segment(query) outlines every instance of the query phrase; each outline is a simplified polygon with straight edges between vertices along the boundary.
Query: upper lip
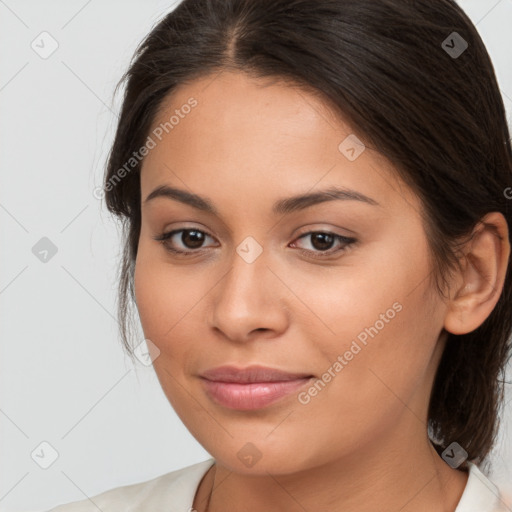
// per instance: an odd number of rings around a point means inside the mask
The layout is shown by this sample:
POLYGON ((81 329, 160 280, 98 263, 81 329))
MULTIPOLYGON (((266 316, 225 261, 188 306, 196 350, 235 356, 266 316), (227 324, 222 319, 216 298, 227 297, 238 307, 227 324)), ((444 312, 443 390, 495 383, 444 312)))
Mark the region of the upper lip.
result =
POLYGON ((222 366, 206 370, 200 376, 211 381, 240 383, 273 382, 287 381, 310 377, 312 377, 312 374, 302 373, 293 373, 273 368, 256 365, 243 368, 239 368, 232 366, 222 366))

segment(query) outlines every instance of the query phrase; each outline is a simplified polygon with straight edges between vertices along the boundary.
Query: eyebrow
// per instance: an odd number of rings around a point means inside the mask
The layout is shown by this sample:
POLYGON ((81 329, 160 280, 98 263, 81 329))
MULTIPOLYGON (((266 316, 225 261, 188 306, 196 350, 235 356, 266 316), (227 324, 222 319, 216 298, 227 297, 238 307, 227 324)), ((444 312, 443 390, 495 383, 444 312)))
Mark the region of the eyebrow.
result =
MULTIPOLYGON (((357 201, 376 206, 381 206, 377 201, 359 192, 347 188, 331 187, 326 189, 311 193, 305 193, 278 200, 273 205, 272 212, 277 215, 283 215, 302 210, 314 205, 329 201, 338 200, 350 200, 357 201)), ((214 215, 218 215, 218 210, 208 198, 180 189, 165 185, 161 185, 153 190, 147 197, 144 202, 144 205, 155 198, 162 197, 181 202, 197 209, 214 215)))

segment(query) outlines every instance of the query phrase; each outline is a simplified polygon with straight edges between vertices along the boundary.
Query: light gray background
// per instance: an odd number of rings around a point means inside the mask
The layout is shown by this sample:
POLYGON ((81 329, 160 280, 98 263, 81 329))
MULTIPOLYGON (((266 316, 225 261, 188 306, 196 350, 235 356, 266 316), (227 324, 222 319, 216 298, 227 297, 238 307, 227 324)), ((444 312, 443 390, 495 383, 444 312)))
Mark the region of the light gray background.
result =
MULTIPOLYGON (((115 223, 92 191, 101 184, 106 153, 111 142, 119 100, 112 102, 113 88, 127 66, 137 44, 159 18, 176 4, 159 0, 67 0, 55 1, 0 0, 0 146, 1 164, 0 217, 1 398, 0 407, 0 511, 45 510, 60 503, 80 500, 116 486, 142 481, 208 458, 209 454, 192 437, 171 408, 151 367, 133 366, 118 342, 115 315, 116 276, 120 242, 115 223), (54 54, 44 60, 30 46, 43 30, 49 32, 59 45, 54 54), (30 457, 43 441, 50 443, 60 455, 48 469, 43 469, 30 457), (48 237, 59 250, 47 263, 40 262, 31 249, 42 237, 48 237)), ((461 0, 461 4, 478 28, 493 59, 510 120, 512 116, 512 0, 461 0)), ((508 403, 498 444, 493 453, 493 480, 512 495, 512 394, 508 385, 506 399, 508 403)))

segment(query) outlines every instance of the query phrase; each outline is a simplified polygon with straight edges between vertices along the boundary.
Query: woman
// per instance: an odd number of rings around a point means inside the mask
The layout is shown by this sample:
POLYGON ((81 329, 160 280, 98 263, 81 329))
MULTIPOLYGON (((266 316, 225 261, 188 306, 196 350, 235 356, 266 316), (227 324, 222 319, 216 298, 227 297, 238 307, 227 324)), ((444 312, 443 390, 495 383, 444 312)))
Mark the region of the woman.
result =
MULTIPOLYGON (((125 246, 120 285, 120 317, 126 326, 133 298, 145 334, 148 353, 170 405, 213 458, 143 483, 112 489, 93 498, 53 509, 57 511, 171 510, 204 512, 305 510, 486 512, 511 509, 501 492, 479 469, 495 442, 503 396, 502 379, 510 348, 512 286, 509 268, 511 211, 508 189, 512 183, 512 152, 503 103, 489 56, 474 26, 453 0, 185 0, 153 29, 139 48, 125 77, 126 92, 105 178, 106 202, 110 211, 125 220, 125 246)), ((132 347, 127 326, 122 331, 123 344, 131 355, 146 347, 132 347)))

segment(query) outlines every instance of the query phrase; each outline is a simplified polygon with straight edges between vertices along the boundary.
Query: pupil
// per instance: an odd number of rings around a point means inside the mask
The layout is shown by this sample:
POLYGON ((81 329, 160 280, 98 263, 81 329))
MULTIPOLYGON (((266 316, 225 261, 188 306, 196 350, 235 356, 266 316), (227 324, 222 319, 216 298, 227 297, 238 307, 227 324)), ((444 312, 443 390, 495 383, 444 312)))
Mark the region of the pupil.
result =
POLYGON ((334 240, 334 239, 333 235, 325 233, 317 233, 312 236, 312 240, 313 246, 317 249, 322 250, 330 249, 334 240), (316 241, 320 241, 320 244, 317 244, 316 241))
POLYGON ((202 233, 198 231, 194 230, 187 230, 182 233, 182 242, 190 248, 197 248, 201 246, 204 238, 202 233))

